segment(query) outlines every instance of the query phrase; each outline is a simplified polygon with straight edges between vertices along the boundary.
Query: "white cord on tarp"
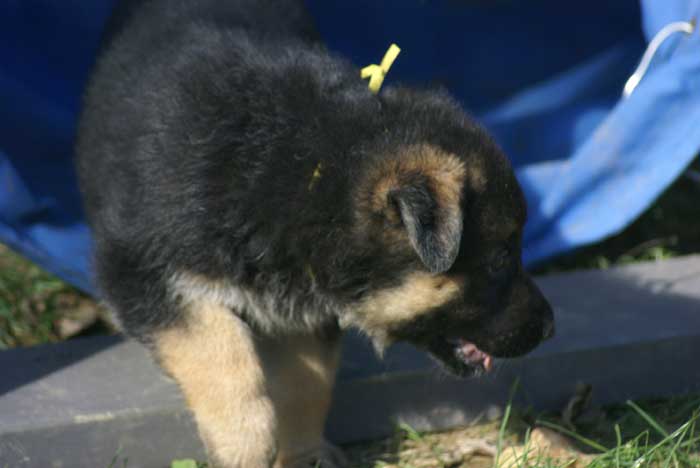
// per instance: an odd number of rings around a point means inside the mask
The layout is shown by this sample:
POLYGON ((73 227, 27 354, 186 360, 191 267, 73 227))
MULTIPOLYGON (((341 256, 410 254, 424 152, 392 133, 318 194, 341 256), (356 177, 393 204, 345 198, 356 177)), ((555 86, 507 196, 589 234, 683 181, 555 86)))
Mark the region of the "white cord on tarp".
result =
POLYGON ((695 29, 695 20, 690 21, 681 21, 669 23, 660 30, 653 38, 645 51, 639 64, 633 73, 628 79, 624 86, 623 93, 623 98, 628 98, 633 92, 648 70, 652 60, 658 49, 671 35, 680 32, 687 34, 691 34, 695 29))

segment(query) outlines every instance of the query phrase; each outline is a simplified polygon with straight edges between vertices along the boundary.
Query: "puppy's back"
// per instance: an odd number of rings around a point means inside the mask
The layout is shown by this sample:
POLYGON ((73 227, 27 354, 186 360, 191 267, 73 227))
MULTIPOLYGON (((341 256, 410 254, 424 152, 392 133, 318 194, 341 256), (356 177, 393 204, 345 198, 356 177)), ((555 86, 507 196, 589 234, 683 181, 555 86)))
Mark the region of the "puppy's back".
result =
POLYGON ((146 194, 136 190, 126 194, 123 187, 159 188, 161 193, 170 192, 179 184, 191 185, 191 171, 201 169, 193 166, 194 158, 183 158, 199 140, 210 136, 201 127, 207 125, 212 133, 214 121, 228 119, 229 127, 237 109, 246 112, 244 102, 232 102, 232 109, 224 115, 204 115, 208 111, 221 112, 213 108, 226 96, 235 101, 233 94, 256 94, 252 81, 260 79, 259 69, 271 64, 261 49, 267 43, 274 52, 276 45, 313 42, 316 38, 313 27, 301 3, 293 0, 273 1, 244 0, 223 2, 214 0, 177 1, 159 0, 126 0, 118 4, 105 34, 101 52, 85 94, 77 141, 77 164, 89 219, 98 230, 101 220, 108 218, 117 221, 118 213, 102 216, 103 198, 109 196, 111 205, 145 203, 146 194))
POLYGON ((360 160, 347 153, 356 140, 368 141, 383 128, 375 122, 379 103, 360 79, 356 68, 330 55, 313 41, 312 28, 297 3, 271 1, 221 2, 210 0, 197 3, 153 2, 125 6, 117 15, 87 90, 78 132, 77 165, 87 216, 94 234, 97 280, 106 300, 116 307, 131 330, 150 327, 141 317, 147 313, 155 324, 167 317, 167 283, 173 272, 185 270, 210 277, 246 281, 261 271, 278 272, 302 264, 320 226, 327 226, 325 232, 347 231, 351 182, 360 160), (323 159, 324 178, 309 191, 309 179, 323 159), (261 19, 248 27, 254 15, 261 19))

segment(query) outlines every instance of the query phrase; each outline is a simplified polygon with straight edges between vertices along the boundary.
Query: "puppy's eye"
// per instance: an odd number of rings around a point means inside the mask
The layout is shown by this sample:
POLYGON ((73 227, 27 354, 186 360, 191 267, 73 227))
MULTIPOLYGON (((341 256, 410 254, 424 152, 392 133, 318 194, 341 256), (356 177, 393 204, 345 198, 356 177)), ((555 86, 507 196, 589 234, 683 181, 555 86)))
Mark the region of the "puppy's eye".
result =
POLYGON ((489 262, 488 267, 489 272, 492 276, 498 274, 508 267, 510 263, 510 257, 509 252, 506 248, 502 248, 495 252, 492 256, 489 262))

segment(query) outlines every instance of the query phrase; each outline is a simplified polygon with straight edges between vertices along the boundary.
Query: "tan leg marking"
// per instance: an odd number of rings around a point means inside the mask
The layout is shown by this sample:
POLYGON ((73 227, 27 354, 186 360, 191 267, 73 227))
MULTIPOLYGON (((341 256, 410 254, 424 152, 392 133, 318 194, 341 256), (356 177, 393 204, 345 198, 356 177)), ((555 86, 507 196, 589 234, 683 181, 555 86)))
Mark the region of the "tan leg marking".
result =
POLYGON ((276 423, 273 406, 268 396, 263 370, 250 331, 246 325, 227 308, 210 302, 192 301, 187 311, 186 325, 160 332, 155 338, 156 351, 160 364, 179 384, 193 413, 201 435, 214 466, 229 468, 269 468, 276 454, 275 433, 276 423))
POLYGON ((279 455, 275 467, 308 466, 308 457, 321 453, 328 447, 323 437, 323 433, 326 417, 331 401, 331 395, 340 354, 340 348, 337 339, 330 342, 306 335, 301 335, 265 340, 260 340, 258 344, 264 364, 270 396, 273 402, 278 422, 278 441, 279 455))

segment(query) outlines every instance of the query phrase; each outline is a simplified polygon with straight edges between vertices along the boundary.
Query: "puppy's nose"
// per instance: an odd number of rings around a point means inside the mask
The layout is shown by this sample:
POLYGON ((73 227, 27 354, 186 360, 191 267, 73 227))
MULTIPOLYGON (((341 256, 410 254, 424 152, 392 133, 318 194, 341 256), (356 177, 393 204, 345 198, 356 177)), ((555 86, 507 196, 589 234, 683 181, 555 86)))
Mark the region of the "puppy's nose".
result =
POLYGON ((555 335, 555 327, 554 320, 546 320, 543 329, 543 340, 547 340, 551 338, 555 335))

